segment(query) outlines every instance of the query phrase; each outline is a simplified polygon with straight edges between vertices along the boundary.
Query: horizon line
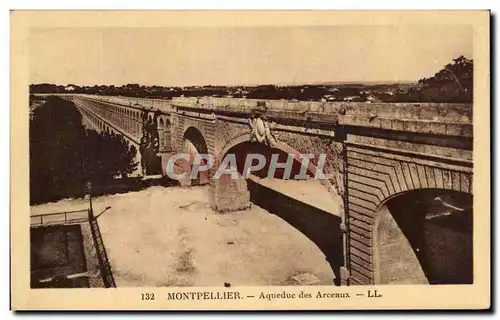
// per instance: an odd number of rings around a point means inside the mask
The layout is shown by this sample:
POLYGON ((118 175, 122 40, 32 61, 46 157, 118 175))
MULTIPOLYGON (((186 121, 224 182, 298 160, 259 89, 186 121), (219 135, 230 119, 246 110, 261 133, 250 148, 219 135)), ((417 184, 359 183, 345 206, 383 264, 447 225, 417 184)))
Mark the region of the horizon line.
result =
POLYGON ((383 80, 379 81, 373 80, 375 81, 337 81, 315 82, 293 83, 272 83, 250 84, 196 84, 174 85, 143 84, 136 82, 129 82, 125 84, 84 84, 84 85, 73 83, 62 84, 46 82, 36 83, 30 83, 30 85, 39 85, 46 84, 60 86, 65 86, 74 85, 80 87, 107 86, 111 86, 120 87, 132 84, 147 87, 157 86, 159 87, 174 88, 197 87, 205 87, 209 86, 216 87, 246 87, 269 86, 289 86, 326 85, 334 86, 335 85, 366 85, 368 84, 373 85, 396 84, 405 84, 418 83, 419 80, 397 80, 399 81, 389 80, 385 81, 383 80))

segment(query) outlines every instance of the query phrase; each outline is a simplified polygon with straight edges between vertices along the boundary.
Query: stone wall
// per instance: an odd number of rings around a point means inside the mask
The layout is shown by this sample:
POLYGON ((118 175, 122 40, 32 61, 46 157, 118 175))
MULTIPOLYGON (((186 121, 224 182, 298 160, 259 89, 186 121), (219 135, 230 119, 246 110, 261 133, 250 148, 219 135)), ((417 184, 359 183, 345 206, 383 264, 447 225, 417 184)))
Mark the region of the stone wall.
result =
MULTIPOLYGON (((215 152, 214 156, 220 155, 223 156, 221 153, 229 144, 242 135, 250 132, 249 125, 245 123, 229 122, 221 120, 217 120, 214 125, 215 129, 215 152)), ((222 160, 221 158, 217 160, 222 160)))
MULTIPOLYGON (((275 131, 274 134, 277 139, 287 144, 299 152, 305 154, 314 154, 315 158, 311 161, 317 166, 317 161, 320 154, 326 154, 326 161, 323 169, 323 173, 331 178, 329 180, 334 189, 330 190, 334 198, 335 196, 344 197, 344 174, 343 143, 337 141, 333 138, 321 136, 317 136, 294 133, 278 131, 275 131)), ((341 207, 343 208, 343 201, 341 207)))

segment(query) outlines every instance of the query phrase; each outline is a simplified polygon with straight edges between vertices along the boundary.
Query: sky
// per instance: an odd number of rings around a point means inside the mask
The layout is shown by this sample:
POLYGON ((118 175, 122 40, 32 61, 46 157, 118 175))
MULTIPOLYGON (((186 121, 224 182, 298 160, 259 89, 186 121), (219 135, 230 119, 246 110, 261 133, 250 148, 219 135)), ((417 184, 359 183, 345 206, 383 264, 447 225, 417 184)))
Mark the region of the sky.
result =
POLYGON ((175 86, 208 85, 299 84, 333 82, 399 82, 414 81, 431 76, 453 59, 461 55, 472 58, 472 27, 465 25, 421 25, 387 26, 339 25, 333 26, 289 27, 242 27, 128 28, 62 28, 32 29, 29 36, 30 68, 30 83, 45 83, 87 85, 138 83, 144 85, 175 86))

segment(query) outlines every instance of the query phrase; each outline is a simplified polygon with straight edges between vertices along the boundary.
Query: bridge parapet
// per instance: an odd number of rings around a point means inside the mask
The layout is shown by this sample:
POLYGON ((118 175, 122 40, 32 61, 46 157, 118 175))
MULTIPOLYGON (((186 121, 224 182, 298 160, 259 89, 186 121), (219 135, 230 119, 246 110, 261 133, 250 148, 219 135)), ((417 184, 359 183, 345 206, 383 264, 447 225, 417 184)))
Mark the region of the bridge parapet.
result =
POLYGON ((453 136, 458 136, 471 138, 473 136, 472 115, 472 104, 446 104, 424 103, 386 103, 380 104, 356 103, 347 105, 345 114, 339 117, 339 124, 349 126, 376 128, 387 130, 392 130, 416 133, 422 133, 453 136))
POLYGON ((376 115, 383 118, 391 118, 405 120, 409 120, 432 121, 450 123, 472 123, 472 104, 429 103, 345 103, 346 115, 350 115, 371 116, 376 115))
POLYGON ((256 109, 262 109, 272 116, 277 117, 281 114, 287 118, 293 115, 301 115, 303 119, 324 121, 347 125, 374 127, 389 129, 416 131, 444 134, 451 133, 468 135, 472 128, 473 109, 471 104, 447 103, 378 103, 356 102, 330 102, 308 101, 232 98, 204 97, 175 97, 170 100, 139 98, 120 96, 80 95, 91 99, 104 101, 129 107, 144 109, 153 109, 166 113, 173 111, 173 107, 200 110, 218 113, 216 111, 240 113, 250 113, 256 109), (413 130, 412 122, 424 123, 413 130), (399 120, 389 125, 389 120, 399 120), (457 130, 462 125, 463 130, 457 130), (432 126, 434 130, 428 129, 432 126), (447 124, 449 129, 445 128, 447 124))
POLYGON ((264 110, 266 114, 275 118, 299 119, 326 122, 342 125, 383 129, 434 134, 472 137, 472 104, 426 103, 365 103, 325 102, 245 99, 202 97, 172 98, 172 106, 178 108, 204 110, 211 112, 250 113, 256 109, 264 110))
POLYGON ((140 98, 121 96, 113 96, 91 95, 85 95, 86 98, 112 103, 120 105, 127 107, 132 107, 140 109, 150 109, 157 110, 164 113, 167 113, 171 111, 171 100, 154 99, 140 98))
POLYGON ((313 112, 336 113, 338 112, 340 107, 334 104, 330 103, 315 101, 304 101, 282 100, 259 99, 233 98, 200 97, 191 97, 187 98, 183 97, 174 97, 172 100, 172 106, 210 109, 208 110, 219 109, 232 109, 239 110, 244 109, 251 110, 256 108, 263 107, 267 109, 278 110, 304 112, 313 112))

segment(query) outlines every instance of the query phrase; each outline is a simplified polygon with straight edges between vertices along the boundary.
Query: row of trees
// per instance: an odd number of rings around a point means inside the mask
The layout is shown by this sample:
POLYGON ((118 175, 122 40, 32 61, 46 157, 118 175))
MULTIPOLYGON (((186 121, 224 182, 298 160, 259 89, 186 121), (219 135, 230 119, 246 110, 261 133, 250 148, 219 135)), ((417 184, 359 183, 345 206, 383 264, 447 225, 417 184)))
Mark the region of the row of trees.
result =
POLYGON ((49 97, 43 105, 35 109, 30 124, 30 200, 32 204, 60 199, 65 197, 82 196, 87 181, 98 184, 108 181, 119 175, 125 176, 136 169, 137 164, 134 160, 136 153, 135 147, 129 147, 123 137, 85 129, 82 124, 82 118, 73 103, 58 97, 49 97))
POLYGON ((30 93, 34 94, 51 93, 67 93, 90 94, 102 95, 123 96, 146 98, 158 98, 171 99, 172 97, 187 96, 199 96, 208 95, 225 96, 229 92, 227 87, 217 87, 209 86, 199 87, 195 86, 187 87, 146 86, 137 84, 129 84, 121 86, 109 85, 79 86, 74 84, 70 84, 65 86, 46 83, 34 84, 30 85, 30 93))

